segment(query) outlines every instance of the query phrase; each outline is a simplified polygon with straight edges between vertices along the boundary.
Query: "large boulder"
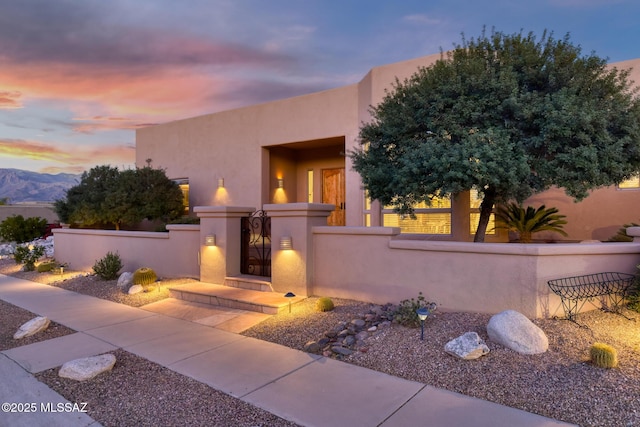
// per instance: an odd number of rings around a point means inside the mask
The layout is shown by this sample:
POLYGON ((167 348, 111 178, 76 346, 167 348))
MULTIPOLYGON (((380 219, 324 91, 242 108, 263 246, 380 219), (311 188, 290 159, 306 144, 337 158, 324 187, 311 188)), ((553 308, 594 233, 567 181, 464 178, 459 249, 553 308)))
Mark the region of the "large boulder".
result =
POLYGON ((487 326, 487 332, 490 340, 510 349, 522 354, 535 354, 544 353, 548 348, 548 339, 545 333, 522 314, 513 310, 507 310, 492 316, 487 326))
POLYGON ((126 293, 132 285, 133 283, 133 273, 129 272, 123 272, 119 277, 117 283, 117 287, 121 290, 126 293))
POLYGON ((101 373, 112 370, 117 358, 112 354, 104 354, 102 355, 77 359, 67 362, 60 368, 58 375, 61 377, 73 379, 79 381, 84 381, 93 378, 101 373))
POLYGON ((48 328, 50 324, 50 320, 46 317, 41 316, 32 319, 20 326, 20 327, 13 336, 14 339, 21 339, 35 334, 48 328))
POLYGON ((445 352, 452 355, 465 360, 471 360, 476 359, 490 352, 488 347, 479 335, 475 332, 467 332, 461 336, 450 341, 444 347, 445 352))

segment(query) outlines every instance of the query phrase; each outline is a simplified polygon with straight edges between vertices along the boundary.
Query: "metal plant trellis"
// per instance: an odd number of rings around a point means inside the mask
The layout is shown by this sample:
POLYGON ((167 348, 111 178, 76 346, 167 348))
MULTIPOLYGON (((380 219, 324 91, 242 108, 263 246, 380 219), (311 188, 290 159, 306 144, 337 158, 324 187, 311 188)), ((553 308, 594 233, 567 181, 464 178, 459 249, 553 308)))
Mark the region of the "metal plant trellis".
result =
POLYGON ((241 233, 242 237, 241 254, 241 273, 251 275, 267 277, 271 277, 271 218, 267 216, 266 211, 261 210, 254 212, 250 217, 243 217, 241 223, 241 233))

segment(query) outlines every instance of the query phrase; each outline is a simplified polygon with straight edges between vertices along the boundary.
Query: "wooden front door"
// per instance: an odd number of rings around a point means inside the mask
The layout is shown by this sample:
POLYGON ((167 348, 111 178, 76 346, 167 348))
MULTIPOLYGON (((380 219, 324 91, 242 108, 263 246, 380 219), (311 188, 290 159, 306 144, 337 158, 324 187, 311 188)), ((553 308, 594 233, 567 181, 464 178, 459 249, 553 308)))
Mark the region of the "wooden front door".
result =
POLYGON ((346 225, 345 212, 345 168, 337 168, 333 169, 323 169, 323 186, 322 190, 323 196, 323 203, 333 204, 337 207, 328 218, 328 225, 333 226, 342 226, 346 225))

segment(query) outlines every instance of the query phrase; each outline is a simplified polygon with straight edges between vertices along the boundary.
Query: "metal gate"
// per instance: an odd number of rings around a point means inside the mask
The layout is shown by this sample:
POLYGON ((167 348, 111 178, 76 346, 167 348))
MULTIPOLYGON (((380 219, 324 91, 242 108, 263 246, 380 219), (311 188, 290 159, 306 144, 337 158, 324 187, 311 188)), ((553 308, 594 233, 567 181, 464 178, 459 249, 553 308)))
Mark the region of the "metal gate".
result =
POLYGON ((267 277, 271 277, 271 218, 267 216, 265 211, 260 210, 255 212, 250 217, 243 217, 241 223, 241 234, 242 238, 241 253, 241 273, 251 275, 267 277))

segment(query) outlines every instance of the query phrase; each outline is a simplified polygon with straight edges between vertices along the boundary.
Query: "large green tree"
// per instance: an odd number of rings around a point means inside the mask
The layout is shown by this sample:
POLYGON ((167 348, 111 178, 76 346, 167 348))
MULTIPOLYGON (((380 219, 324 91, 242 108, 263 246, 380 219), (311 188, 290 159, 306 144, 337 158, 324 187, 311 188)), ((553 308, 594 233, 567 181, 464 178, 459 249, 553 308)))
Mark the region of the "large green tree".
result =
POLYGON ((556 186, 561 187, 578 202, 592 189, 618 183, 640 171, 640 104, 629 78, 629 71, 607 67, 606 60, 592 54, 582 56, 580 47, 572 44, 567 36, 560 40, 545 32, 540 39, 531 33, 508 35, 500 32, 484 33, 476 39, 464 40, 432 65, 422 69, 401 83, 398 79, 380 104, 371 108, 372 122, 362 126, 360 133, 362 147, 351 154, 355 170, 359 172, 371 198, 393 206, 398 213, 413 214, 413 204, 437 196, 452 195, 475 188, 482 197, 479 226, 474 241, 483 241, 494 204, 513 200, 522 201, 532 194, 556 186))
POLYGON ((56 201, 55 210, 63 222, 80 223, 85 226, 93 226, 105 224, 113 224, 117 230, 124 225, 135 225, 144 219, 168 221, 180 217, 184 211, 182 192, 176 183, 167 178, 164 171, 147 166, 142 168, 121 171, 111 166, 97 166, 82 175, 81 182, 67 191, 66 199, 56 201))

